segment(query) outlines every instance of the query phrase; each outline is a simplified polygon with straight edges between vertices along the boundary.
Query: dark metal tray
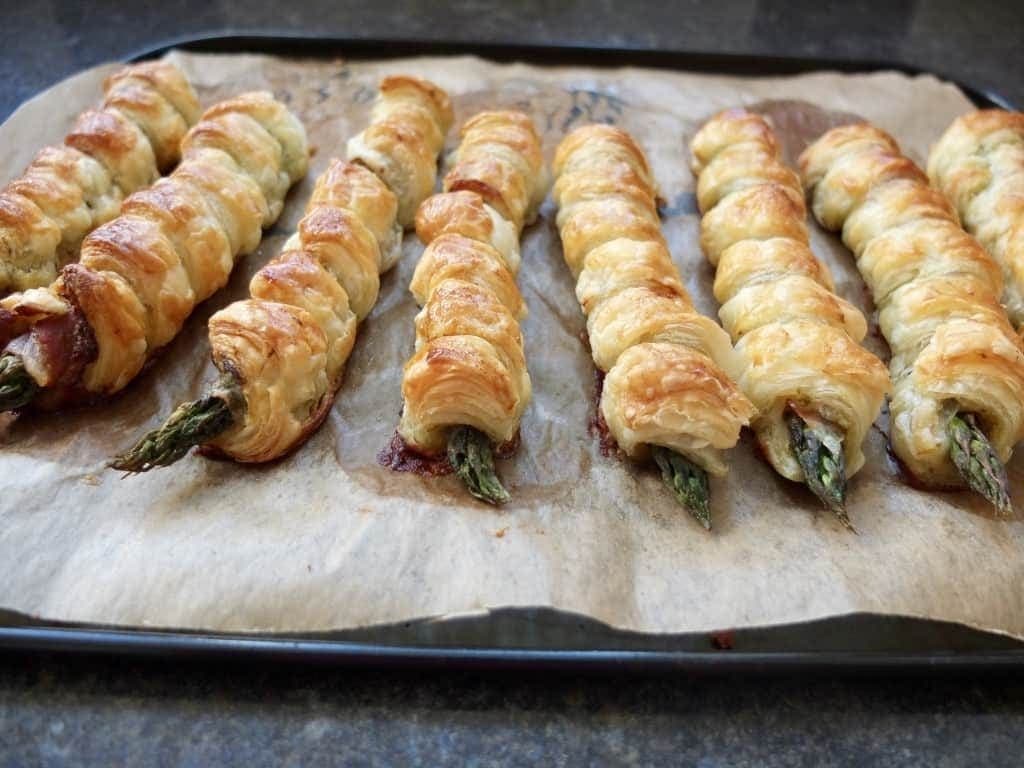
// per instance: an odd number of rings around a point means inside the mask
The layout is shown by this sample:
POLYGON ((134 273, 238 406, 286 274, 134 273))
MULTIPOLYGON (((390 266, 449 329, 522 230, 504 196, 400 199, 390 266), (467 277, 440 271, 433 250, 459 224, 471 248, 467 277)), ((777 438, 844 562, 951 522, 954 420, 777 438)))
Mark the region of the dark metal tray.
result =
POLYGON ((843 673, 1024 672, 1024 643, 955 624, 862 614, 791 625, 710 633, 655 635, 618 631, 590 618, 543 609, 506 609, 443 620, 422 620, 328 633, 262 635, 159 631, 48 624, 0 610, 0 650, 130 655, 179 662, 187 660, 294 662, 360 666, 556 671, 734 673, 754 674, 843 673))
MULTIPOLYGON (((897 617, 858 614, 793 625, 696 634, 652 635, 619 631, 591 619, 544 609, 504 609, 445 620, 421 620, 332 633, 289 635, 200 633, 46 623, 0 609, 0 651, 134 655, 168 660, 267 661, 417 668, 449 667, 551 671, 735 673, 919 673, 950 672, 991 673, 1024 672, 1024 642, 952 624, 897 617)), ((285 55, 384 58, 418 55, 473 54, 499 61, 519 60, 551 65, 632 66, 744 75, 783 75, 819 70, 854 72, 894 70, 921 75, 924 70, 890 62, 812 58, 772 57, 627 48, 297 37, 286 35, 232 35, 168 41, 131 58, 152 58, 172 48, 217 52, 253 51, 285 55)), ((957 85, 979 107, 1014 108, 1006 99, 933 71, 957 85)))

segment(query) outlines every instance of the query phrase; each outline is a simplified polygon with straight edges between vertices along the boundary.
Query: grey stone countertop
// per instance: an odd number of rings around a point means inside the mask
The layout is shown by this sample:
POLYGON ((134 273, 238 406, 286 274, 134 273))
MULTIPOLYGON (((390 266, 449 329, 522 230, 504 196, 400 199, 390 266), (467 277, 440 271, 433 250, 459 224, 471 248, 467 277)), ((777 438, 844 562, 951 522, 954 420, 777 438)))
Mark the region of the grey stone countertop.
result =
MULTIPOLYGON (((219 665, 42 655, 0 654, 0 768, 42 765, 307 765, 319 762, 355 765, 541 765, 658 764, 710 766, 1019 765, 1024 732, 1024 677, 843 678, 586 677, 549 674, 482 675, 442 670, 397 673, 294 666, 219 665)), ((221 0, 0 1, 0 117, 29 96, 79 69, 181 38, 234 31, 303 33, 353 37, 537 43, 571 43, 659 49, 885 60, 934 69, 1024 105, 1024 10, 1020 3, 901 0, 848 2, 744 0, 622 3, 464 0, 452 4, 383 0, 367 3, 321 0, 287 3, 221 0)))
POLYGON ((906 766, 1019 765, 1024 716, 1024 680, 965 679, 755 679, 698 677, 583 677, 546 674, 474 675, 435 668, 429 672, 375 673, 313 667, 210 666, 14 655, 0 658, 0 766, 142 765, 225 766, 340 764, 358 766, 417 765, 491 766, 669 765, 720 766, 906 766))

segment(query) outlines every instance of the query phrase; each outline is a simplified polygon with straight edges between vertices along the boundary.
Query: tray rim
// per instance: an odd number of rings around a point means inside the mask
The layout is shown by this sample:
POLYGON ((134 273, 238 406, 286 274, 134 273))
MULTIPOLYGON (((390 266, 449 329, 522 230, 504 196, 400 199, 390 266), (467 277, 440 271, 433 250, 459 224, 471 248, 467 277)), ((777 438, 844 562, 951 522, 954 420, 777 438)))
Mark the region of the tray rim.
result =
MULTIPOLYGON (((71 627, 44 621, 28 626, 0 625, 0 653, 55 653, 67 655, 124 655, 165 661, 259 661, 411 669, 456 668, 497 671, 521 670, 642 674, 672 672, 714 674, 858 673, 993 673, 1024 672, 1024 648, 1011 650, 931 651, 724 651, 474 647, 451 645, 391 645, 361 641, 233 633, 190 632, 139 628, 71 627)), ((600 46, 587 43, 479 42, 440 39, 319 36, 306 33, 230 30, 216 33, 167 39, 124 57, 127 62, 154 58, 176 48, 195 51, 283 53, 296 50, 302 55, 347 55, 353 58, 387 58, 412 55, 475 55, 500 61, 519 60, 548 63, 586 60, 589 66, 638 66, 662 69, 775 76, 825 70, 844 72, 898 71, 910 75, 928 74, 955 85, 977 106, 1015 109, 1012 102, 994 91, 978 88, 938 71, 887 60, 745 54, 626 46, 600 46)))
POLYGON ((1024 649, 991 651, 934 651, 926 653, 883 651, 783 651, 599 650, 398 645, 293 637, 120 629, 85 629, 39 626, 23 628, 0 627, 0 653, 13 652, 71 654, 81 656, 126 656, 155 659, 165 662, 260 661, 358 667, 425 669, 437 668, 488 671, 544 671, 614 673, 672 672, 714 674, 749 674, 756 675, 798 673, 821 674, 1019 673, 1024 672, 1024 649))
POLYGON ((990 89, 981 88, 941 71, 889 59, 769 55, 631 46, 601 46, 579 41, 559 43, 472 41, 415 37, 395 38, 324 36, 291 31, 274 32, 239 29, 208 34, 176 37, 140 49, 124 58, 128 62, 158 57, 176 48, 210 52, 245 52, 272 53, 286 49, 300 50, 307 55, 330 56, 328 49, 342 47, 357 53, 351 57, 387 58, 421 55, 475 55, 500 61, 525 60, 557 60, 564 64, 567 59, 587 60, 587 66, 641 66, 659 69, 682 69, 698 72, 724 73, 739 72, 756 75, 774 76, 826 70, 850 73, 891 70, 910 75, 931 75, 956 86, 977 106, 1017 110, 1013 101, 990 89))

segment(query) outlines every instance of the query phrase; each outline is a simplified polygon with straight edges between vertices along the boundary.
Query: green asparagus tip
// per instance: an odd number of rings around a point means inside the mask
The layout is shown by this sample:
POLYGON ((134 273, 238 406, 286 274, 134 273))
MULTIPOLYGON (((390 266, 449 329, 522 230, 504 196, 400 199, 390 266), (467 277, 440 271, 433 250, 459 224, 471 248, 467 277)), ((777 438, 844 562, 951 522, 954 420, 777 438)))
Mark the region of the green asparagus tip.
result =
POLYGON ((1008 480, 1005 468, 973 414, 957 414, 952 415, 948 425, 948 433, 950 437, 950 455, 954 464, 969 487, 984 496, 995 508, 999 513, 1007 514, 1013 510, 1008 491, 1008 480))
POLYGON ((705 471, 674 451, 661 446, 651 446, 653 457, 661 471, 663 481, 673 493, 677 499, 705 529, 710 530, 711 524, 709 501, 710 491, 708 477, 705 471))
POLYGON ((161 427, 148 433, 129 451, 118 456, 109 463, 112 468, 130 473, 144 472, 159 466, 168 466, 185 456, 192 447, 209 441, 229 428, 235 421, 240 393, 234 381, 227 384, 223 381, 209 394, 198 400, 180 405, 161 427))
POLYGON ((7 353, 0 356, 0 412, 18 409, 30 403, 41 389, 26 369, 22 358, 17 355, 7 353))
POLYGON ((504 488, 496 475, 490 441, 485 434, 469 426, 460 426, 451 431, 448 442, 448 458, 457 475, 474 497, 491 504, 499 505, 510 501, 510 495, 504 488))
POLYGON ((818 419, 806 419, 791 409, 785 414, 790 434, 791 449, 804 472, 806 485, 837 518, 844 527, 856 533, 845 509, 845 499, 847 484, 842 432, 832 424, 818 419))

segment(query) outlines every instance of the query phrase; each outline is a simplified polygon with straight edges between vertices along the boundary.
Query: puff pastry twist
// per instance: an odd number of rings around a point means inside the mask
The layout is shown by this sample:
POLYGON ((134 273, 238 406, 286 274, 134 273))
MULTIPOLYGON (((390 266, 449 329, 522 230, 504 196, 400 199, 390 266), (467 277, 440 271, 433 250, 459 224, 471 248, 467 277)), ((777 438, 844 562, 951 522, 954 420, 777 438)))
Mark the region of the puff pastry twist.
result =
MULTIPOLYGON (((162 426, 144 437, 132 450, 115 460, 114 467, 135 472, 169 464, 184 456, 193 444, 202 444, 207 452, 221 454, 243 462, 264 462, 280 457, 302 444, 324 420, 341 384, 344 367, 356 339, 357 327, 376 303, 380 285, 379 275, 395 265, 401 253, 402 226, 398 224, 399 197, 365 164, 334 159, 318 179, 297 232, 285 243, 282 253, 257 272, 250 283, 250 298, 232 304, 210 317, 209 330, 213 361, 223 376, 204 398, 180 406, 162 426)), ((422 156, 436 146, 430 162, 435 166, 447 121, 433 125, 438 137, 422 129, 421 116, 437 117, 425 105, 448 104, 448 95, 431 83, 412 78, 390 77, 381 85, 382 101, 389 101, 387 108, 374 110, 374 118, 403 136, 401 144, 394 145, 395 165, 389 150, 378 149, 391 180, 404 190, 402 158, 422 156)), ((362 136, 381 136, 372 124, 362 136)))
POLYGON ((199 117, 199 104, 193 89, 182 72, 169 62, 159 61, 127 66, 107 78, 103 85, 105 97, 101 107, 81 113, 62 144, 41 150, 21 176, 0 190, 0 294, 49 285, 63 265, 76 259, 84 235, 118 215, 122 200, 131 193, 148 185, 178 162, 180 140, 199 117))
POLYGON ((433 192, 437 175, 437 160, 453 118, 450 100, 446 92, 435 84, 411 76, 397 75, 383 78, 379 86, 379 95, 372 109, 370 123, 366 129, 348 141, 347 154, 349 160, 366 166, 380 177, 398 198, 398 224, 404 228, 411 227, 416 210, 420 203, 433 192))
POLYGON ((0 404, 7 409, 24 403, 3 388, 21 368, 24 393, 50 408, 74 396, 112 394, 126 386, 156 351, 173 339, 194 307, 225 284, 238 254, 254 251, 260 241, 263 228, 271 225, 281 211, 284 194, 306 172, 309 152, 305 132, 297 118, 267 92, 253 92, 220 103, 207 110, 182 141, 182 161, 171 175, 125 199, 121 215, 94 231, 84 240, 79 263, 67 265, 52 287, 26 292, 14 313, 32 326, 6 346, 0 378, 0 404))
POLYGON ((724 476, 728 468, 720 452, 733 446, 756 410, 731 379, 741 370, 727 334, 716 323, 696 312, 674 265, 659 226, 654 179, 644 154, 628 133, 607 125, 588 125, 576 129, 559 144, 554 161, 554 196, 565 261, 576 279, 576 295, 587 318, 587 329, 594 361, 605 374, 599 410, 620 448, 631 458, 646 458, 655 446, 654 456, 671 487, 703 524, 710 527, 705 473, 724 476))
POLYGON ((1020 330, 1024 320, 1024 113, 992 109, 978 111, 957 118, 933 147, 929 156, 927 170, 932 184, 942 190, 953 203, 966 230, 975 236, 1002 268, 1004 279, 1003 303, 1014 326, 1020 330))
POLYGON ((928 186, 926 175, 900 151, 895 139, 869 124, 855 124, 832 129, 804 151, 799 163, 816 218, 828 229, 841 229, 843 242, 852 250, 878 307, 880 327, 892 350, 890 370, 895 389, 891 407, 891 441, 895 454, 919 481, 930 486, 972 486, 1001 508, 1008 506, 1003 465, 1024 428, 1024 351, 998 301, 1003 289, 1002 271, 977 242, 961 228, 952 205, 940 191, 928 186))
POLYGON ((250 284, 250 299, 233 303, 212 316, 208 327, 214 364, 226 375, 235 379, 245 405, 228 430, 209 441, 209 445, 237 461, 262 462, 282 456, 302 443, 320 424, 328 412, 341 382, 344 366, 353 348, 358 324, 376 303, 383 264, 379 238, 390 238, 398 207, 397 198, 376 175, 364 167, 335 159, 319 179, 298 230, 285 244, 282 253, 257 272, 250 284))
POLYGON ((691 142, 692 170, 698 178, 698 204, 702 214, 701 247, 716 270, 714 294, 721 305, 719 316, 745 361, 739 384, 759 412, 752 425, 769 463, 787 479, 804 482, 848 524, 843 505, 847 478, 865 463, 861 445, 891 386, 884 364, 860 345, 867 331, 866 321, 858 309, 835 294, 831 273, 810 249, 803 192, 798 175, 782 163, 775 134, 762 116, 737 108, 717 114, 700 129, 691 142))
POLYGON ((490 443, 511 444, 518 432, 521 417, 532 391, 518 321, 527 311, 514 279, 519 267, 518 237, 525 223, 532 221, 546 193, 547 181, 539 137, 531 119, 520 111, 481 112, 466 122, 461 131, 461 144, 453 155, 454 165, 444 179, 444 192, 425 201, 416 215, 417 234, 427 244, 409 287, 421 309, 416 319, 415 353, 404 368, 402 390, 405 403, 398 432, 408 448, 424 455, 439 455, 447 449, 450 461, 473 495, 496 504, 509 498, 494 474, 490 443))

